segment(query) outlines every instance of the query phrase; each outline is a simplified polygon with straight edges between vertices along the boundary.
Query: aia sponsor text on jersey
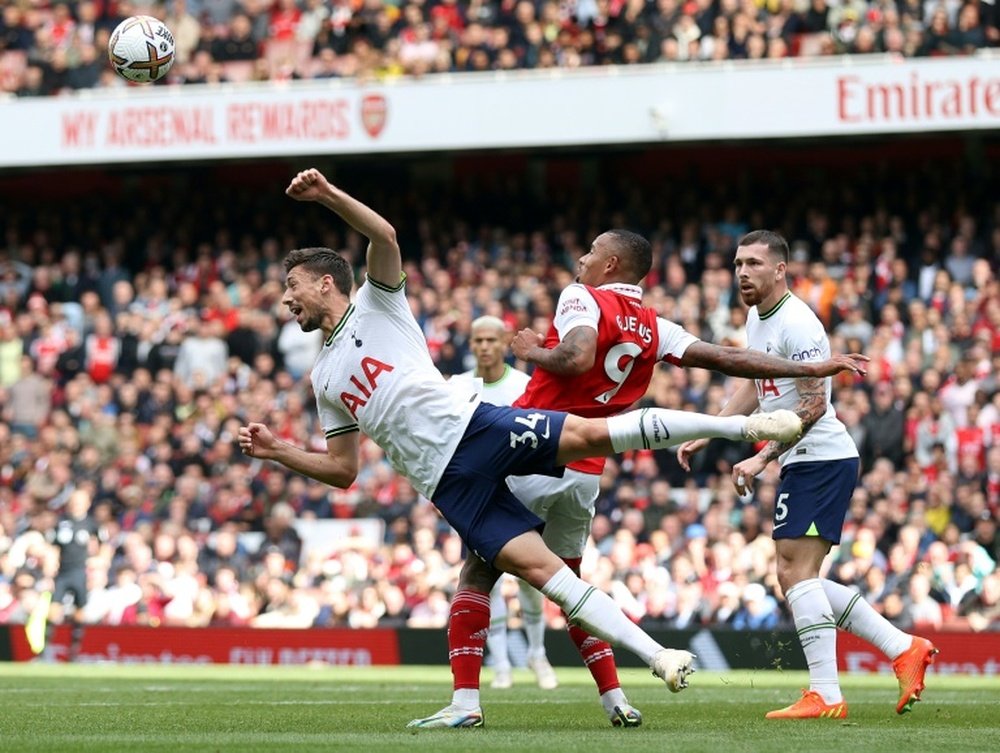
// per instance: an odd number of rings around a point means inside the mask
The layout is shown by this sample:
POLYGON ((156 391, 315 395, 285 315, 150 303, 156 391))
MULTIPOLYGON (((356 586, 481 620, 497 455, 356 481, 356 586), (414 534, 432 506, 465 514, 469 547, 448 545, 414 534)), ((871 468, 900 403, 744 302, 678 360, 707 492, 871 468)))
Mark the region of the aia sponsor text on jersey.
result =
POLYGON ((770 395, 776 397, 780 397, 781 394, 774 379, 772 378, 766 378, 764 379, 756 379, 755 382, 758 399, 762 399, 770 395))
POLYGON ((358 408, 365 406, 376 388, 379 376, 384 373, 392 372, 395 367, 372 357, 366 356, 361 359, 359 366, 361 374, 353 374, 349 380, 358 394, 351 391, 345 390, 340 393, 340 399, 355 420, 358 408))

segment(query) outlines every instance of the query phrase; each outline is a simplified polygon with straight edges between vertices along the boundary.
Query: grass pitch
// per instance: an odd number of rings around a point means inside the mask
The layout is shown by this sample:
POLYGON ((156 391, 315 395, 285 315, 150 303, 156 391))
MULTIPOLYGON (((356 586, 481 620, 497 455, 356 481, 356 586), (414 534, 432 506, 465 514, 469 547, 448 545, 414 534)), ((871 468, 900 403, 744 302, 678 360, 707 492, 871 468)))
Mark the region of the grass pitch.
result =
POLYGON ((528 671, 515 671, 515 688, 501 691, 488 688, 489 672, 484 673, 483 705, 486 727, 460 730, 406 730, 409 719, 432 714, 450 700, 450 674, 445 667, 346 668, 208 666, 204 667, 0 664, 0 751, 95 752, 126 751, 365 751, 434 751, 525 751, 602 753, 606 751, 704 753, 763 752, 913 753, 999 750, 1000 733, 1000 682, 995 678, 929 675, 925 698, 910 715, 895 715, 896 683, 890 676, 844 676, 843 685, 850 711, 848 720, 766 721, 763 713, 794 701, 807 678, 801 672, 698 672, 688 690, 674 696, 646 672, 622 670, 623 688, 644 715, 644 727, 614 730, 606 720, 588 674, 582 669, 556 669, 562 686, 554 691, 537 690, 528 671))

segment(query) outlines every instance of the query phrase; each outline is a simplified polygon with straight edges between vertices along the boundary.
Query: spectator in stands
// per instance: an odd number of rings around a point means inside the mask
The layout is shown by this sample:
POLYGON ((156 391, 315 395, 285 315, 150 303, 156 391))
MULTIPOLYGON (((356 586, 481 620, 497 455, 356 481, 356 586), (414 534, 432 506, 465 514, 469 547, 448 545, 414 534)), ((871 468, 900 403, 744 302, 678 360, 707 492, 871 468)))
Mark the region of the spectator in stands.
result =
POLYGON ((261 551, 265 554, 274 550, 281 554, 288 570, 294 572, 298 569, 301 558, 302 548, 302 541, 294 527, 295 515, 294 509, 287 502, 279 502, 273 506, 264 521, 265 536, 261 546, 261 551))
POLYGON ((104 62, 94 44, 82 43, 77 46, 75 61, 72 65, 69 65, 65 81, 67 87, 72 90, 91 89, 97 86, 100 80, 101 73, 104 67, 104 62))
POLYGON ((9 3, 4 6, 0 19, 0 53, 7 51, 26 51, 30 49, 33 41, 31 32, 25 23, 25 12, 19 4, 9 3))
POLYGON ((943 622, 943 616, 940 603, 931 596, 931 580, 927 569, 919 569, 911 575, 908 584, 907 593, 904 599, 904 607, 907 617, 917 629, 924 629, 939 630, 943 622))
POLYGON ((21 375, 22 361, 24 354, 24 344, 15 327, 10 314, 5 311, 0 314, 0 389, 8 388, 20 379, 21 375))
POLYGON ((904 414, 896 405, 896 400, 892 385, 883 382, 875 385, 871 409, 862 420, 864 431, 864 440, 861 444, 862 473, 869 471, 877 458, 888 458, 896 468, 902 467, 904 455, 904 414))
POLYGON ((317 332, 303 332, 293 319, 289 319, 281 327, 276 346, 281 355, 284 367, 296 380, 300 379, 310 371, 322 345, 322 335, 317 332))
POLYGON ((242 13, 238 13, 230 20, 228 32, 225 36, 216 37, 212 42, 210 51, 213 61, 223 63, 237 61, 255 61, 259 56, 258 44, 252 35, 252 25, 248 16, 242 13))
POLYGON ((183 383, 191 387, 205 387, 214 382, 226 372, 228 348, 221 335, 224 330, 224 324, 208 319, 199 319, 194 324, 194 332, 185 337, 180 345, 173 368, 176 375, 183 383))
POLYGON ((950 45, 957 54, 972 54, 977 49, 987 46, 987 35, 980 23, 980 5, 975 2, 967 2, 962 4, 958 14, 957 23, 951 34, 950 45))
MULTIPOLYGON (((982 510, 975 520, 971 539, 991 558, 994 563, 1000 563, 1000 531, 998 531, 997 514, 1000 509, 997 505, 991 505, 990 507, 982 510)), ((1000 453, 994 453, 995 456, 1000 453)))
POLYGON ((959 605, 957 611, 960 616, 964 618, 969 628, 977 632, 986 631, 995 631, 1000 629, 1000 572, 994 571, 984 579, 980 588, 969 592, 959 605))
POLYGON ((198 46, 202 31, 199 21, 190 12, 188 0, 172 0, 168 7, 167 13, 163 20, 174 36, 175 46, 175 64, 183 66, 189 61, 194 51, 198 46))
POLYGON ((960 428, 966 426, 968 422, 968 408, 974 404, 979 386, 979 380, 975 376, 975 362, 964 354, 955 366, 954 377, 947 380, 942 386, 939 393, 942 408, 950 414, 953 425, 960 428))
POLYGON ((743 630, 768 630, 773 629, 777 626, 780 614, 778 604, 774 597, 768 594, 764 586, 755 582, 744 586, 742 597, 743 604, 732 618, 732 628, 743 630))
POLYGON ((3 419, 8 422, 13 433, 22 434, 31 440, 37 437, 48 418, 51 409, 53 385, 50 379, 36 371, 34 358, 24 354, 21 358, 20 377, 6 389, 8 401, 3 409, 3 419))
POLYGON ((210 580, 215 580, 218 589, 218 571, 225 569, 240 582, 246 579, 250 569, 250 561, 248 555, 241 548, 237 534, 232 526, 226 526, 217 530, 201 550, 200 556, 200 568, 210 580))

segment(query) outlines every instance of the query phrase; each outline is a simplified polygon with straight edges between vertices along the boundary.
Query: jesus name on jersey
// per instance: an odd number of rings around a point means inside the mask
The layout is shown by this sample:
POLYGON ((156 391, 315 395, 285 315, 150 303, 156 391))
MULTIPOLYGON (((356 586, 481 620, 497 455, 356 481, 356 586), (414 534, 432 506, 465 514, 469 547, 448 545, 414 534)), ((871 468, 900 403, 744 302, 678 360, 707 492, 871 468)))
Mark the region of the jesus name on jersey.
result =
POLYGON ((623 332, 636 332, 642 341, 647 346, 652 340, 653 334, 650 328, 646 325, 640 322, 637 317, 631 316, 623 316, 619 314, 616 317, 616 323, 623 332))

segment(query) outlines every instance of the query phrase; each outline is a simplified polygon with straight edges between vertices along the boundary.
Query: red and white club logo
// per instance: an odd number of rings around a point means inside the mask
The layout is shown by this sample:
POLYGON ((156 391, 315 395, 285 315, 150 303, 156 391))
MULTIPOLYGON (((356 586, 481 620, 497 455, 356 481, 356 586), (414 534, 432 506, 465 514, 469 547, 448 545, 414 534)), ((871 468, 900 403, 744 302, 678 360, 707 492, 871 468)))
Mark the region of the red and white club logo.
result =
POLYGON ((383 95, 377 94, 370 94, 363 97, 361 105, 361 121, 365 130, 371 138, 377 138, 383 130, 387 120, 387 101, 383 95))

